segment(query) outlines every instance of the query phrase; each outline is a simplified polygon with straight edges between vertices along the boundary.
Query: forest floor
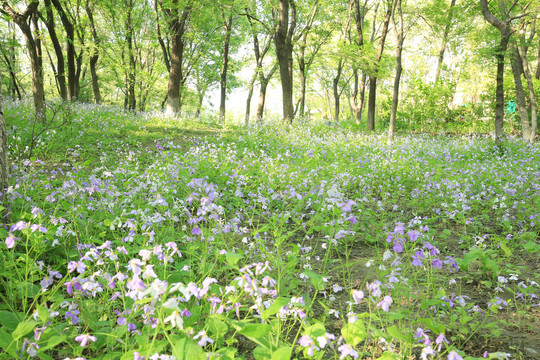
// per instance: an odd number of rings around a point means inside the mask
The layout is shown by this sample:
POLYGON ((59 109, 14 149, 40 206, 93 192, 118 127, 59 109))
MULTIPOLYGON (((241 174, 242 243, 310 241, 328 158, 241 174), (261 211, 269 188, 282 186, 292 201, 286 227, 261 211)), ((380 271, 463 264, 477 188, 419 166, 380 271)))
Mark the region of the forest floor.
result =
POLYGON ((46 130, 31 142, 33 124, 22 103, 6 105, 12 173, 9 193, 11 220, 0 233, 5 240, 0 260, 0 359, 28 356, 49 359, 76 357, 111 359, 139 359, 157 354, 163 358, 282 359, 290 358, 443 359, 538 359, 540 355, 540 218, 540 148, 509 137, 500 146, 485 138, 401 134, 391 145, 384 134, 364 134, 316 123, 287 126, 274 122, 247 129, 205 121, 164 117, 158 114, 135 115, 111 108, 82 106, 73 108, 69 125, 46 130), (35 143, 31 157, 26 145, 35 143))

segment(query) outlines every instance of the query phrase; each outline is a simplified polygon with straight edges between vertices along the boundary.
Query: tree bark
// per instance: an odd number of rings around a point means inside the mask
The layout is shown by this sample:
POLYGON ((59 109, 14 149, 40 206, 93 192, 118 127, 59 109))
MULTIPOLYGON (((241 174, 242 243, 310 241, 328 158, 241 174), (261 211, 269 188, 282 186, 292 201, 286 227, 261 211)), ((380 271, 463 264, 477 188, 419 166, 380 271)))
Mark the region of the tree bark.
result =
POLYGON ((540 80, 540 46, 539 46, 537 58, 537 65, 535 77, 538 80, 540 80))
POLYGON ((225 15, 223 8, 221 12, 224 33, 224 40, 222 58, 222 63, 220 79, 220 104, 219 115, 220 121, 224 121, 226 112, 226 103, 227 81, 227 77, 229 57, 230 40, 232 32, 233 13, 232 9, 227 19, 225 15))
POLYGON ((66 52, 68 72, 68 95, 67 97, 70 101, 76 98, 76 90, 77 86, 76 81, 76 73, 75 50, 75 31, 73 22, 70 20, 68 15, 59 0, 51 0, 59 15, 64 28, 66 33, 66 52))
POLYGON ((20 90, 18 85, 13 62, 12 64, 12 59, 4 53, 2 49, 2 54, 6 63, 7 64, 9 73, 12 81, 12 86, 11 95, 14 97, 16 93, 18 99, 21 100, 22 98, 20 90))
MULTIPOLYGON (((389 137, 390 141, 393 141, 396 127, 397 110, 399 101, 399 95, 400 81, 403 69, 402 64, 402 54, 404 39, 403 14, 402 13, 402 0, 396 0, 396 9, 398 21, 394 21, 394 31, 396 39, 396 72, 394 82, 391 113, 390 117, 389 132, 389 137)), ((454 4, 455 0, 451 2, 454 4)))
POLYGON ((188 6, 184 8, 181 15, 178 6, 178 0, 172 0, 171 7, 166 7, 163 0, 159 0, 160 5, 167 16, 171 33, 171 42, 170 65, 168 85, 166 111, 167 114, 178 114, 181 110, 181 87, 185 82, 183 70, 184 35, 187 29, 192 8, 188 6))
POLYGON ((279 0, 279 20, 274 36, 274 40, 279 67, 281 80, 283 111, 283 120, 292 124, 294 117, 293 92, 293 78, 292 65, 293 55, 292 57, 293 48, 292 37, 296 27, 296 7, 293 0, 279 0), (288 17, 291 17, 290 22, 288 17))
POLYGON ((336 124, 339 123, 340 107, 340 97, 341 93, 339 91, 339 82, 341 75, 343 66, 343 62, 341 58, 338 63, 338 66, 337 73, 333 80, 333 84, 334 106, 334 121, 336 124))
POLYGON ((533 83, 529 64, 527 58, 527 51, 525 46, 521 46, 520 51, 524 72, 525 77, 527 81, 529 92, 529 98, 531 113, 531 123, 529 137, 527 140, 531 143, 534 143, 536 135, 538 122, 537 117, 537 107, 536 96, 534 90, 534 83, 533 83))
POLYGON ((93 14, 93 10, 90 6, 88 0, 86 0, 85 5, 86 12, 88 17, 90 28, 94 42, 91 50, 90 63, 89 61, 92 81, 92 85, 94 97, 94 101, 96 104, 100 104, 102 100, 99 85, 99 78, 97 72, 96 66, 100 55, 99 52, 99 47, 101 43, 100 39, 98 36, 95 25, 93 14))
POLYGON ((521 77, 522 71, 522 61, 517 46, 514 44, 511 45, 512 53, 512 59, 511 63, 514 80, 516 95, 516 100, 518 112, 520 116, 522 130, 522 134, 523 138, 529 141, 530 137, 530 132, 529 119, 524 90, 521 77))
POLYGON ((375 127, 375 114, 376 98, 376 94, 378 71, 379 64, 383 54, 385 42, 388 30, 393 8, 393 1, 387 1, 387 9, 383 25, 381 36, 379 42, 377 53, 374 63, 375 68, 372 74, 369 75, 370 81, 369 89, 368 106, 368 111, 366 131, 373 131, 375 127))
POLYGON ((32 76, 32 89, 36 120, 44 123, 46 119, 45 96, 43 82, 43 69, 41 60, 38 53, 35 39, 28 21, 29 17, 36 13, 38 6, 38 1, 32 1, 22 13, 19 13, 12 9, 5 0, 2 4, 3 10, 10 16, 20 29, 25 39, 27 48, 29 54, 32 76))
POLYGON ((126 19, 126 38, 125 38, 127 46, 128 52, 128 64, 129 62, 127 77, 127 92, 126 96, 127 108, 132 111, 136 110, 136 96, 135 92, 136 78, 136 64, 135 60, 133 38, 134 32, 133 25, 131 17, 133 8, 133 3, 131 0, 126 19))
POLYGON ((245 121, 246 128, 249 124, 250 116, 251 102, 254 90, 254 86, 257 76, 257 72, 255 72, 250 80, 248 88, 248 95, 246 100, 245 121))
POLYGON ((58 39, 56 31, 54 16, 52 9, 52 5, 50 0, 45 0, 45 5, 46 17, 41 16, 42 21, 44 22, 48 30, 49 34, 55 53, 57 61, 56 70, 55 76, 58 87, 59 93, 63 100, 67 100, 68 97, 67 90, 65 72, 65 62, 63 50, 58 39))
POLYGON ((269 82, 276 71, 279 64, 274 63, 274 65, 269 73, 265 77, 261 70, 260 81, 260 90, 259 99, 256 116, 257 121, 262 121, 263 117, 267 89, 269 82))
POLYGON ((453 11, 455 6, 456 0, 452 0, 450 6, 446 25, 444 30, 442 42, 441 47, 439 51, 435 81, 436 82, 439 80, 443 62, 444 58, 444 54, 445 52, 452 23, 453 17, 453 11))

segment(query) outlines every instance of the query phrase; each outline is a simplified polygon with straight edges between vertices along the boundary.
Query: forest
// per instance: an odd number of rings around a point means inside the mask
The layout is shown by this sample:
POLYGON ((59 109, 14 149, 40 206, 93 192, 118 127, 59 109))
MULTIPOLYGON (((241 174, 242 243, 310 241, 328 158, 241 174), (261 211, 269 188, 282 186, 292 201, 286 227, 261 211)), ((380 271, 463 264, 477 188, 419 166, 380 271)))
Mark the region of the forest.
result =
POLYGON ((0 3, 0 359, 254 359, 258 360, 307 359, 433 360, 540 359, 540 152, 537 111, 540 88, 540 1, 533 0, 17 0, 0 3))

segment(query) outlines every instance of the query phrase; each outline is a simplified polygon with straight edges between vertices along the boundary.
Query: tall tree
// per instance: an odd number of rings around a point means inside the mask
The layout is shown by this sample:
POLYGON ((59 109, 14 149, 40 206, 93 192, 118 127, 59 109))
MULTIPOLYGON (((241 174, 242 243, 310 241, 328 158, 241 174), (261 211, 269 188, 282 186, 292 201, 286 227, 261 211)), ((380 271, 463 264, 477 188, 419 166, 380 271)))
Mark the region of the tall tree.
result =
POLYGON ((92 79, 92 85, 94 96, 94 101, 97 105, 101 103, 101 94, 99 84, 99 79, 96 68, 98 60, 100 55, 99 50, 100 44, 101 46, 101 41, 98 35, 94 19, 94 11, 93 4, 91 4, 89 0, 85 0, 85 8, 88 18, 91 34, 92 32, 93 44, 91 45, 90 58, 90 63, 89 61, 91 75, 92 79))
POLYGON ((448 15, 446 21, 439 51, 437 62, 437 67, 435 79, 435 83, 439 80, 442 67, 445 53, 451 28, 454 15, 454 11, 456 2, 456 0, 452 0, 448 11, 448 15))
POLYGON ((389 135, 390 142, 393 140, 396 126, 396 121, 399 98, 399 92, 401 77, 403 69, 402 64, 402 55, 404 39, 404 30, 402 6, 402 0, 396 0, 396 4, 393 19, 393 25, 396 41, 396 72, 394 80, 391 115, 390 114, 389 135))
POLYGON ((283 109, 283 117, 285 121, 292 123, 294 116, 293 93, 293 37, 296 27, 296 6, 294 0, 279 0, 279 13, 278 24, 274 36, 274 41, 279 67, 281 81, 283 109))
POLYGON ((170 61, 170 66, 168 83, 166 113, 169 114, 175 114, 180 112, 181 108, 181 86, 185 81, 183 71, 183 61, 185 41, 184 36, 188 28, 192 7, 189 3, 182 8, 179 0, 175 0, 165 3, 164 0, 159 0, 160 6, 165 14, 169 26, 169 30, 171 38, 170 61))
POLYGON ((227 75, 229 66, 229 55, 231 35, 232 34, 233 16, 234 10, 232 6, 233 5, 229 6, 229 12, 227 16, 225 8, 222 4, 221 6, 220 13, 221 13, 222 25, 223 37, 222 62, 221 66, 220 87, 220 103, 219 116, 221 121, 225 120, 226 106, 227 79, 227 75))
POLYGON ((11 18, 20 29, 25 39, 30 61, 32 77, 32 90, 35 109, 35 115, 37 120, 43 122, 46 120, 46 116, 45 97, 43 77, 43 70, 42 61, 38 49, 37 43, 29 23, 30 18, 35 15, 38 9, 39 1, 35 0, 29 3, 23 12, 18 12, 11 7, 6 1, 2 1, 2 12, 11 17, 11 18))
POLYGON ((373 67, 369 76, 370 81, 369 86, 368 109, 367 122, 366 131, 373 131, 375 127, 375 115, 377 82, 380 64, 384 49, 387 34, 394 5, 394 0, 386 0, 386 12, 383 23, 383 26, 375 58, 373 61, 373 67))

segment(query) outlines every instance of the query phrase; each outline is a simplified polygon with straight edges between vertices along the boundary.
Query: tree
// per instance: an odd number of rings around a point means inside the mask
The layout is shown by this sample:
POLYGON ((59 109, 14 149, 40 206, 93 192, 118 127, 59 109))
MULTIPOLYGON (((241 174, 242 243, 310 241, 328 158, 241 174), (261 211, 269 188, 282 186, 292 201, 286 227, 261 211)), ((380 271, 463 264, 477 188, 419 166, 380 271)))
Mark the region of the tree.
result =
POLYGON ((392 105, 389 128, 389 138, 392 142, 395 132, 397 111, 399 99, 399 91, 402 72, 403 69, 402 64, 402 55, 404 39, 404 30, 402 6, 402 0, 396 0, 396 4, 393 19, 394 30, 396 41, 396 71, 393 90, 392 105))
POLYGON ((394 0, 386 0, 386 11, 381 34, 375 59, 373 61, 373 68, 369 76, 370 81, 369 86, 368 109, 367 122, 366 131, 373 131, 375 126, 375 116, 376 96, 377 82, 380 63, 383 53, 387 34, 394 5, 394 0))
POLYGON ((227 71, 228 73, 230 43, 232 31, 233 20, 233 16, 234 10, 232 6, 233 5, 229 6, 229 15, 226 14, 225 9, 223 5, 220 6, 220 11, 222 22, 223 36, 222 63, 221 67, 220 86, 220 103, 219 116, 221 121, 225 120, 225 115, 227 84, 227 71))
POLYGON ((99 78, 97 72, 96 67, 99 57, 99 48, 101 44, 101 41, 97 33, 93 13, 93 8, 90 4, 89 0, 85 0, 85 8, 88 18, 88 20, 93 39, 93 43, 91 46, 91 52, 89 65, 92 79, 92 85, 94 96, 94 100, 96 104, 100 104, 102 100, 101 99, 101 94, 99 86, 99 78))
POLYGON ((279 17, 278 24, 275 31, 274 40, 280 73, 283 102, 283 119, 287 122, 292 123, 294 116, 293 93, 293 41, 292 41, 296 26, 296 6, 294 0, 279 0, 279 17))
POLYGON ((39 1, 34 0, 29 3, 23 12, 18 12, 11 7, 6 1, 2 1, 2 12, 8 15, 20 29, 25 39, 27 48, 29 54, 32 77, 32 89, 35 111, 36 120, 43 122, 46 120, 45 96, 43 78, 43 68, 37 41, 35 38, 30 26, 29 21, 31 17, 35 16, 38 9, 39 1))
POLYGON ((167 99, 166 114, 173 114, 179 113, 181 109, 181 84, 185 83, 182 66, 183 60, 185 41, 184 36, 187 30, 192 11, 192 7, 189 3, 181 9, 179 0, 173 0, 167 5, 163 0, 159 0, 160 5, 165 15, 168 23, 171 40, 169 77, 168 82, 167 99))
POLYGON ((451 28, 454 15, 454 11, 456 2, 456 0, 452 0, 449 8, 448 13, 447 19, 444 30, 441 45, 438 56, 437 63, 437 68, 435 78, 435 82, 439 81, 440 76, 445 53, 451 28))
MULTIPOLYGON (((502 0, 499 3, 499 9, 504 19, 500 19, 493 15, 488 6, 487 0, 480 0, 482 14, 486 21, 499 30, 500 34, 500 43, 495 55, 497 60, 496 93, 495 135, 495 141, 500 141, 503 131, 504 109, 504 72, 505 56, 511 36, 514 32, 511 25, 513 21, 524 16, 524 15, 511 16, 511 12, 517 4, 519 0, 515 0, 513 4, 508 8, 506 5, 506 1, 502 0)), ((522 122, 524 139, 529 137, 528 116, 524 108, 523 99, 523 89, 521 85, 521 74, 517 57, 520 55, 514 51, 514 58, 512 66, 518 99, 518 105, 522 122), (528 118, 524 120, 525 115, 528 118)))

